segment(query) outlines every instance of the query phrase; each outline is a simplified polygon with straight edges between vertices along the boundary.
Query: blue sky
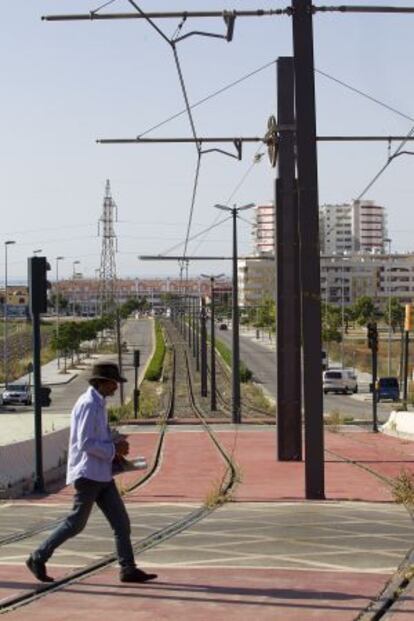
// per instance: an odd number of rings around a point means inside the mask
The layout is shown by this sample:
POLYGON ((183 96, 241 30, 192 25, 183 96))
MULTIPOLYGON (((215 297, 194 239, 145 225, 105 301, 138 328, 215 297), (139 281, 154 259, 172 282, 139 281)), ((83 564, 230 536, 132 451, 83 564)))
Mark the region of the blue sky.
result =
MULTIPOLYGON (((101 212, 105 181, 109 177, 119 211, 117 268, 120 276, 143 276, 179 273, 176 264, 139 263, 136 255, 161 253, 185 238, 196 158, 194 146, 96 145, 96 137, 134 137, 183 108, 183 100, 170 48, 144 21, 45 23, 40 18, 44 14, 88 12, 101 4, 82 0, 15 0, 3 4, 0 31, 0 66, 3 94, 0 101, 0 168, 2 195, 2 240, 13 239, 18 243, 9 249, 9 278, 25 278, 27 256, 40 247, 52 261, 59 254, 68 258, 59 265, 62 277, 71 274, 73 260, 81 260, 80 270, 89 277, 99 265, 101 240, 97 236, 97 222, 101 212)), ((412 77, 414 16, 319 15, 314 18, 316 67, 368 93, 413 118, 414 84, 412 77)), ((178 49, 191 103, 282 55, 291 55, 291 21, 289 17, 237 19, 233 43, 196 36, 180 43, 178 49)), ((203 155, 192 233, 196 233, 215 221, 214 203, 258 203, 272 199, 274 173, 265 157, 251 168, 257 145, 244 146, 242 162, 216 154, 203 155), (236 193, 244 174, 252 168, 236 193)), ((276 100, 275 69, 273 65, 193 111, 198 135, 263 135, 269 114, 274 113, 276 100)), ((316 75, 318 128, 319 134, 407 134, 413 123, 347 90, 321 75, 316 75)), ((387 159, 387 144, 319 145, 319 202, 344 202, 356 197, 387 159)), ((365 197, 373 199, 388 209, 389 231, 395 251, 413 250, 414 223, 412 206, 414 158, 399 156, 365 197)), ((169 2, 143 0, 140 5, 143 10, 274 8, 287 6, 288 2, 247 2, 222 0, 169 2)), ((231 228, 228 222, 189 246, 189 253, 229 254, 231 250, 231 228)), ((148 135, 152 136, 190 136, 189 120, 184 115, 148 135)), ((193 20, 186 27, 221 32, 224 28, 220 20, 193 20)), ((243 221, 240 225, 240 252, 250 251, 250 225, 243 221)), ((228 271, 229 265, 193 263, 189 272, 228 271)), ((132 11, 127 0, 116 0, 106 11, 132 11)), ((178 22, 164 20, 158 24, 171 36, 178 22)), ((414 2, 400 0, 387 5, 412 6, 414 2)), ((5 269, 0 255, 0 274, 5 269)))

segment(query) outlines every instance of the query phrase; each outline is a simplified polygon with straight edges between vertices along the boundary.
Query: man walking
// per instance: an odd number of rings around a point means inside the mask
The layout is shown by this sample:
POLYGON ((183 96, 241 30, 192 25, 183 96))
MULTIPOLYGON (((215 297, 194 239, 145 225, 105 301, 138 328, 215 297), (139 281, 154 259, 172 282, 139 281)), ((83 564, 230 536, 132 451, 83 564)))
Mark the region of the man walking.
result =
POLYGON ((128 454, 129 448, 128 442, 122 436, 114 445, 108 425, 105 398, 114 395, 119 383, 127 380, 120 375, 117 364, 105 362, 93 366, 89 389, 80 396, 72 411, 67 472, 67 484, 73 484, 75 489, 73 510, 41 545, 32 553, 25 564, 38 580, 51 583, 54 579, 47 574, 46 563, 56 548, 82 531, 85 527, 95 502, 106 517, 114 532, 116 549, 120 567, 120 581, 139 583, 157 578, 156 574, 149 574, 136 567, 130 536, 130 523, 129 518, 112 476, 112 461, 116 455, 123 457, 128 454))

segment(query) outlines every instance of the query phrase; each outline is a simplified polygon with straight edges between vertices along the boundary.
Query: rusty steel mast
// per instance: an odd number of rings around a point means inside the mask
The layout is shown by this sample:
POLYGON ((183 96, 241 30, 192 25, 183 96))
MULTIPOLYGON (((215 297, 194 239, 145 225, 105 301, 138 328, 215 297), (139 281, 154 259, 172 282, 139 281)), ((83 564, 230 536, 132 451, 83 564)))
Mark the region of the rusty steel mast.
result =
POLYGON ((112 197, 110 182, 107 178, 105 186, 105 194, 103 204, 103 212, 98 222, 98 235, 102 235, 102 241, 101 258, 99 274, 99 302, 101 314, 111 311, 114 307, 116 302, 116 270, 115 253, 117 249, 117 241, 114 226, 114 221, 117 220, 117 207, 112 197))

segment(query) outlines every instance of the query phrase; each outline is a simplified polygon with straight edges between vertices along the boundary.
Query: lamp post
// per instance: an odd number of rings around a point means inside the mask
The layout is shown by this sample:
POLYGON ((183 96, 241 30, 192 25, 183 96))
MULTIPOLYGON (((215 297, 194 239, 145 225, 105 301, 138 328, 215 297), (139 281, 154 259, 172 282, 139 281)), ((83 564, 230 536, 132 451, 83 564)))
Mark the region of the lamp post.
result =
POLYGON ((5 290, 4 313, 4 346, 3 350, 4 360, 4 367, 5 385, 7 389, 8 383, 8 342, 7 344, 8 333, 7 329, 8 325, 8 312, 7 308, 8 296, 8 273, 7 268, 8 246, 17 243, 11 240, 4 241, 5 253, 5 290))
POLYGON ((59 331, 60 301, 59 296, 60 298, 59 285, 59 273, 58 269, 59 265, 59 261, 63 260, 65 258, 62 256, 58 256, 56 259, 56 337, 58 346, 57 351, 58 356, 57 359, 57 367, 60 368, 60 360, 59 337, 59 331))
POLYGON ((383 242, 388 243, 388 262, 387 266, 388 296, 388 345, 387 368, 388 376, 391 376, 391 349, 392 327, 391 315, 392 305, 392 289, 391 282, 392 284, 391 261, 391 246, 392 240, 389 238, 385 238, 383 242))
POLYGON ((234 206, 230 207, 223 205, 216 204, 215 207, 221 210, 230 212, 232 216, 233 226, 233 254, 232 261, 233 265, 232 284, 232 421, 236 424, 241 423, 241 409, 240 386, 240 364, 239 341, 239 318, 238 295, 238 262, 237 239, 237 219, 239 211, 247 210, 255 206, 254 202, 238 207, 234 206))
POLYGON ((344 369, 344 349, 345 327, 344 329, 345 321, 345 311, 344 288, 344 258, 342 258, 341 267, 341 364, 344 369))
POLYGON ((215 280, 221 278, 225 274, 211 275, 202 274, 202 277, 210 279, 210 296, 211 300, 210 313, 210 365, 211 397, 211 411, 217 411, 216 392, 216 376, 215 353, 215 316, 214 293, 214 286, 215 280))
MULTIPOLYGON (((76 260, 72 262, 72 278, 74 282, 75 280, 76 274, 75 265, 76 265, 80 264, 80 260, 76 260)), ((72 306, 73 316, 75 316, 75 288, 73 291, 73 299, 72 306)))
POLYGON ((32 254, 35 256, 36 255, 41 253, 42 252, 44 251, 41 249, 35 249, 37 250, 33 250, 32 254))

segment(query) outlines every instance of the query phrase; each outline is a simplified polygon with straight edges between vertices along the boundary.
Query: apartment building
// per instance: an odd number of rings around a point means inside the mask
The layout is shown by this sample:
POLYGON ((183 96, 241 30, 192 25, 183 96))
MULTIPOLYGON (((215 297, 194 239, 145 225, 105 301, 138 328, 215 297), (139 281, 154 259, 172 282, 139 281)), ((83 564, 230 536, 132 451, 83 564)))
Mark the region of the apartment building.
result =
POLYGON ((374 298, 380 306, 384 306, 390 296, 396 298, 403 304, 412 302, 414 298, 414 254, 401 254, 385 255, 362 254, 350 256, 326 255, 321 256, 321 295, 322 303, 351 305, 359 298, 364 295, 374 298))
POLYGON ((253 254, 275 254, 275 235, 276 231, 275 220, 275 207, 273 203, 255 206, 255 221, 252 232, 253 240, 253 254))
POLYGON ((262 257, 253 256, 251 257, 245 257, 239 260, 238 266, 239 307, 250 307, 259 305, 265 297, 271 296, 275 298, 276 286, 276 265, 273 257, 266 258, 262 257))
POLYGON ((380 253, 384 253, 384 241, 386 237, 386 215, 384 207, 378 205, 373 201, 368 200, 364 201, 354 201, 350 204, 346 203, 340 204, 325 204, 320 207, 319 212, 320 245, 322 254, 380 253))

